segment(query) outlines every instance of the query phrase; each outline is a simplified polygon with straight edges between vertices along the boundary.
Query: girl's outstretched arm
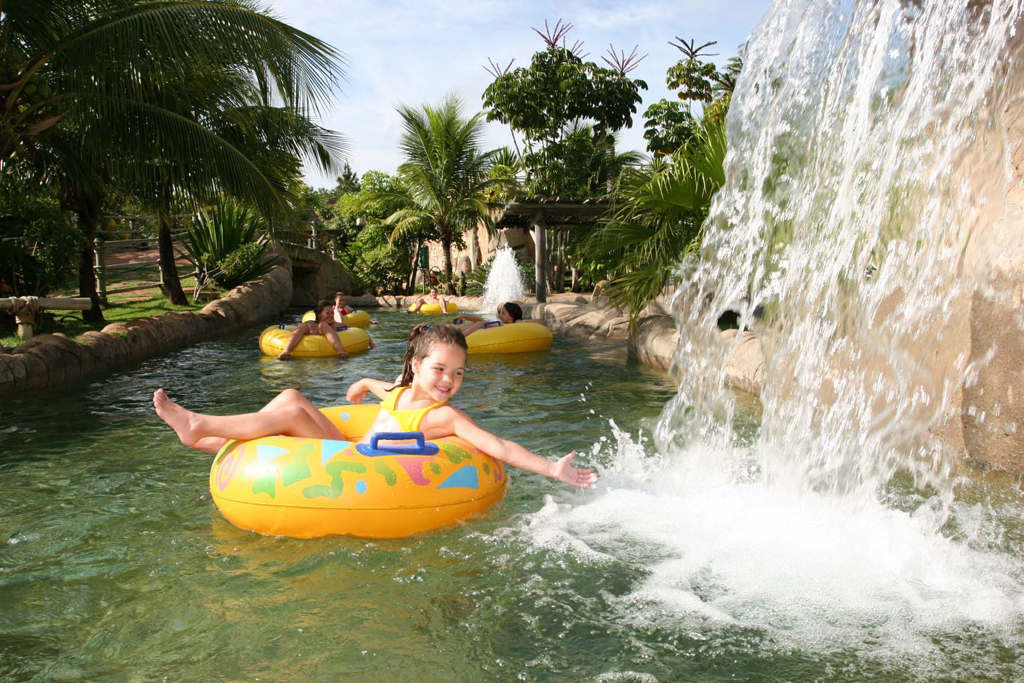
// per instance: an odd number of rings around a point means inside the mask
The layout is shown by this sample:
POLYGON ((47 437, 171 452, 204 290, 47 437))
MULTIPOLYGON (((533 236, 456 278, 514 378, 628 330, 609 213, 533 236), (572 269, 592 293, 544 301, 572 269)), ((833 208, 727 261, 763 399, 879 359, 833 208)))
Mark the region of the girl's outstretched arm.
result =
POLYGON ((382 381, 371 378, 363 378, 352 384, 347 391, 346 398, 350 403, 359 404, 368 393, 372 393, 379 398, 383 400, 386 396, 390 388, 395 385, 382 381))
POLYGON ((535 454, 516 443, 496 436, 478 426, 466 413, 451 407, 453 414, 453 430, 455 435, 468 441, 492 457, 512 466, 549 477, 580 488, 588 488, 598 479, 593 468, 577 468, 572 465, 572 460, 576 455, 576 450, 556 461, 550 461, 535 454))

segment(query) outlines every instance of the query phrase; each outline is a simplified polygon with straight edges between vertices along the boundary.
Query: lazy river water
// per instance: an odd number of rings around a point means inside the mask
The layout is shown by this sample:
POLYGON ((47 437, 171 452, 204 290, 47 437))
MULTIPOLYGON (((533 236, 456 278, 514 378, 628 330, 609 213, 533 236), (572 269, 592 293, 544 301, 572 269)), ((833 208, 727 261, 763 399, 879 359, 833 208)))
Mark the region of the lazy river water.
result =
MULTIPOLYGON (((3 476, 0 530, 0 680, 224 680, 318 681, 329 675, 348 680, 474 680, 575 670, 596 675, 620 669, 634 654, 630 641, 605 633, 607 620, 590 618, 606 590, 623 591, 643 570, 620 568, 607 586, 598 579, 606 570, 549 543, 568 535, 544 520, 559 505, 573 507, 593 501, 601 491, 582 493, 533 475, 515 472, 504 504, 487 518, 448 530, 400 541, 378 542, 342 538, 308 541, 262 537, 226 523, 210 500, 207 481, 211 457, 184 449, 151 411, 151 393, 157 386, 195 410, 225 413, 255 410, 282 388, 298 386, 319 405, 341 404, 347 384, 361 376, 393 377, 399 369, 407 331, 420 317, 382 311, 371 331, 380 348, 350 360, 262 360, 256 346, 259 328, 143 363, 137 368, 78 387, 0 403, 0 471, 3 476), (609 658, 607 648, 617 640, 622 653, 609 658)), ((609 417, 635 441, 673 392, 668 379, 627 363, 623 342, 557 342, 549 353, 473 358, 458 403, 490 430, 512 437, 548 458, 577 448, 585 460, 604 466, 616 460, 617 436, 609 417)))
MULTIPOLYGON (((513 472, 505 504, 486 518, 436 533, 389 542, 339 538, 306 541, 258 536, 227 524, 210 500, 206 483, 211 457, 184 449, 151 411, 151 391, 159 385, 194 409, 221 412, 254 410, 281 388, 298 385, 318 403, 337 403, 348 381, 363 375, 393 376, 413 317, 381 311, 372 331, 380 349, 346 361, 271 361, 256 352, 258 328, 143 363, 135 369, 76 388, 5 401, 1 406, 0 598, 0 681, 79 681, 209 680, 220 681, 419 680, 767 681, 772 680, 1010 680, 1020 666, 1020 593, 1024 506, 1008 482, 995 478, 966 483, 953 519, 939 535, 930 534, 913 488, 895 481, 889 504, 854 511, 823 496, 789 494, 764 486, 741 458, 710 450, 682 461, 657 454, 650 442, 654 419, 674 391, 668 379, 627 362, 623 343, 557 340, 550 353, 513 357, 474 357, 457 401, 483 424, 551 458, 576 447, 603 472, 597 489, 581 493, 527 473, 513 472)), ((758 435, 756 408, 740 397, 737 439, 751 445, 758 435)))

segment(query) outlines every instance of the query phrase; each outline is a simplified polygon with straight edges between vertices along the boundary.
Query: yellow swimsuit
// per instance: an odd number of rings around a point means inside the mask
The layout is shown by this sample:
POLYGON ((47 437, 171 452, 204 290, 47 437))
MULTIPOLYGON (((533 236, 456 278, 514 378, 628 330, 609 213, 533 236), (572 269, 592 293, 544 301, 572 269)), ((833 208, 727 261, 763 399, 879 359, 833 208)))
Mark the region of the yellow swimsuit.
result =
POLYGON ((419 431, 419 427, 426 414, 431 410, 444 404, 446 402, 439 402, 425 408, 412 410, 408 409, 399 409, 395 408, 399 396, 409 387, 397 387, 389 392, 385 399, 380 403, 381 409, 393 417, 402 431, 408 432, 419 431))

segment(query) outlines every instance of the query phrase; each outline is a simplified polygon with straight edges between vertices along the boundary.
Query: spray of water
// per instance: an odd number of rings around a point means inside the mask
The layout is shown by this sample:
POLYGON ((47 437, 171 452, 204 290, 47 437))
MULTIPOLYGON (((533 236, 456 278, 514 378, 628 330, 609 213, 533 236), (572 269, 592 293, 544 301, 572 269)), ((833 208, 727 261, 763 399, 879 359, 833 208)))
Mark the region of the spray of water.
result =
POLYGON ((966 357, 959 357, 967 300, 980 285, 999 242, 990 229, 1003 210, 1005 193, 1012 180, 1005 110, 1020 90, 1020 2, 805 2, 780 1, 751 38, 745 70, 730 113, 727 182, 714 205, 702 258, 686 271, 687 283, 676 295, 675 308, 688 347, 679 359, 682 389, 662 422, 660 445, 669 450, 712 435, 721 446, 730 440, 731 397, 722 387, 722 361, 729 348, 720 342, 712 322, 724 308, 737 308, 760 337, 766 358, 763 425, 758 448, 766 476, 790 479, 816 490, 874 498, 897 471, 908 471, 920 488, 931 487, 951 501, 953 453, 940 436, 958 416, 953 408, 964 377, 966 357))
POLYGON ((1010 649, 1020 648, 1024 596, 1024 561, 1018 544, 1004 542, 1007 528, 1019 535, 1020 501, 1000 509, 984 502, 958 500, 957 457, 943 437, 957 413, 957 394, 972 371, 963 350, 967 298, 993 294, 987 272, 1005 238, 1000 221, 1014 177, 1010 159, 1016 144, 1005 120, 1024 92, 1022 5, 1019 0, 853 1, 779 0, 748 41, 745 66, 728 117, 727 183, 713 205, 702 254, 685 267, 673 307, 684 343, 674 363, 680 390, 663 412, 651 445, 616 432, 613 445, 595 447, 606 465, 602 491, 584 505, 548 504, 528 528, 535 542, 599 563, 603 555, 647 570, 648 578, 622 601, 623 618, 656 621, 675 613, 682 629, 754 629, 775 645, 811 650, 854 650, 872 658, 909 655, 925 669, 991 664, 962 634, 983 632, 1010 649), (761 428, 752 439, 734 432, 735 397, 724 385, 725 360, 731 349, 714 324, 724 309, 740 310, 742 323, 759 335, 766 358, 761 428))
POLYGON ((484 295, 481 304, 481 310, 487 312, 495 310, 500 303, 521 298, 525 295, 522 279, 514 253, 511 248, 506 247, 496 250, 485 285, 484 295))

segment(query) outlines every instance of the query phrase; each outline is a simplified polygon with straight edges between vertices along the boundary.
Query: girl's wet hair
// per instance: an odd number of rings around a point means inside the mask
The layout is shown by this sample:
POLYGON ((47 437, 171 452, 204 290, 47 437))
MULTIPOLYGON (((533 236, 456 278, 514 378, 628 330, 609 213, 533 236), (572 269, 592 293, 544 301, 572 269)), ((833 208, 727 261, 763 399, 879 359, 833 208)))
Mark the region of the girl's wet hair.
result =
POLYGON ((523 319, 523 312, 521 307, 518 303, 512 302, 506 302, 499 307, 503 309, 512 317, 514 323, 523 319))
POLYGON ((334 304, 333 300, 325 300, 327 299, 318 301, 314 308, 315 321, 319 321, 322 311, 326 308, 333 308, 334 304))
POLYGON ((422 323, 415 326, 410 333, 408 346, 404 357, 402 374, 399 382, 394 386, 410 386, 413 377, 412 362, 414 358, 421 361, 433 351, 436 346, 443 345, 454 345, 460 347, 464 351, 468 351, 468 345, 462 332, 454 326, 447 324, 422 323))

